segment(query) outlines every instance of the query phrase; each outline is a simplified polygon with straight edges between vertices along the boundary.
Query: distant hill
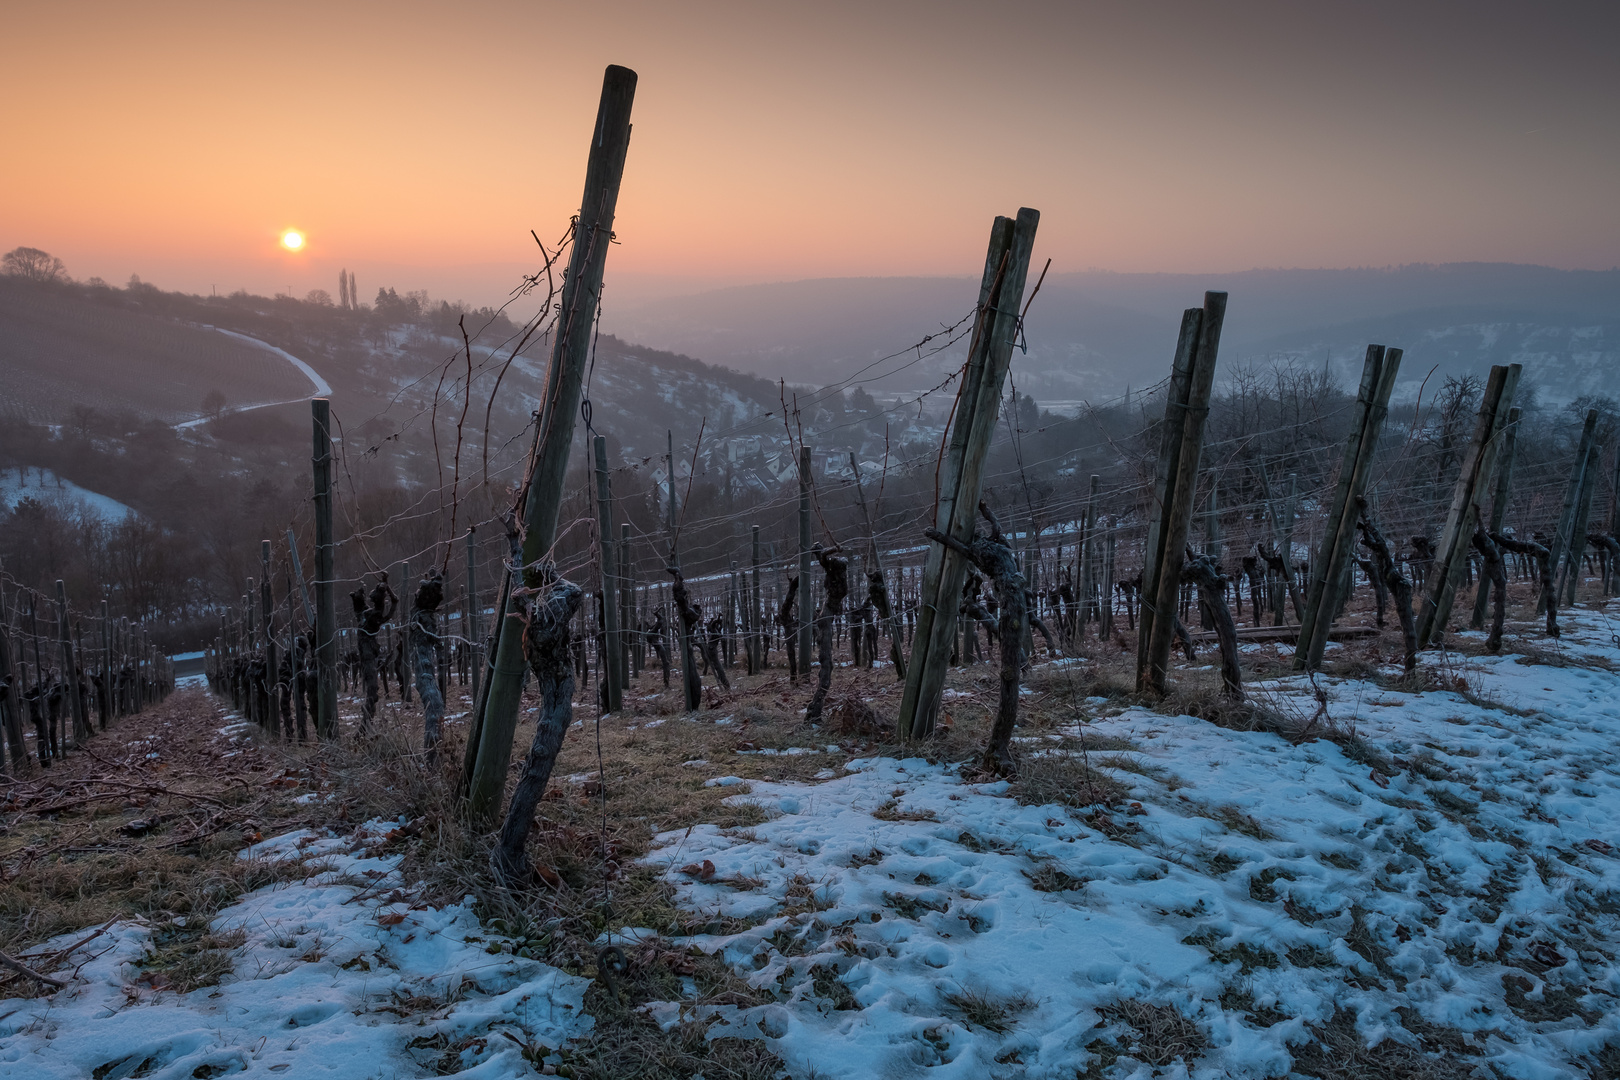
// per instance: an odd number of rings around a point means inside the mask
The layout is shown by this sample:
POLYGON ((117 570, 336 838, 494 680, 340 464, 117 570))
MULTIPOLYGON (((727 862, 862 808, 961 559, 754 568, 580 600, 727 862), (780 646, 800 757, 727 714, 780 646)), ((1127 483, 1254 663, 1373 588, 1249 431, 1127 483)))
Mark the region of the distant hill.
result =
MULTIPOLYGON (((1354 366, 1371 341, 1407 348, 1405 371, 1414 384, 1435 364, 1445 373, 1482 372, 1491 363, 1522 360, 1546 397, 1566 400, 1586 391, 1620 389, 1620 271, 1587 272, 1508 264, 1454 264, 1358 270, 1265 270, 1204 274, 1069 273, 1049 275, 1028 316, 1026 351, 1014 358, 1019 389, 1045 401, 1108 397, 1166 376, 1182 308, 1200 303, 1204 289, 1225 289, 1231 296, 1223 344, 1225 366, 1282 355, 1354 366)), ((604 325, 624 338, 691 354, 750 373, 818 385, 834 382, 962 317, 976 296, 976 281, 966 277, 829 279, 736 287, 604 314, 604 325)), ((928 360, 903 355, 862 376, 872 389, 923 389, 961 361, 961 348, 928 360)))
POLYGON ((147 310, 125 293, 39 285, 0 275, 0 407, 11 415, 37 422, 62 422, 79 405, 112 414, 128 410, 141 417, 173 422, 197 416, 208 391, 218 390, 228 405, 283 401, 308 393, 311 381, 285 360, 264 349, 160 310, 147 310))

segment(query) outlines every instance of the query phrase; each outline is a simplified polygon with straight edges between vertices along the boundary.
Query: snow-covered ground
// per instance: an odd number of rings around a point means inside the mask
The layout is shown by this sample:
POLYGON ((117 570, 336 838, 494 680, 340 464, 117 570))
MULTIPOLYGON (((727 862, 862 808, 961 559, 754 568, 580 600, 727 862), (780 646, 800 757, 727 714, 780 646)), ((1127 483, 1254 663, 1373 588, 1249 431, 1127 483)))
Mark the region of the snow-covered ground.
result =
MULTIPOLYGON (((1278 1077, 1321 1074, 1323 1048, 1352 1057, 1356 1046, 1443 1048, 1428 1063, 1459 1077, 1483 1065, 1521 1080, 1612 1075, 1620 1054, 1620 762, 1620 628, 1595 612, 1569 616, 1561 645, 1534 638, 1519 655, 1470 660, 1425 653, 1433 690, 1409 693, 1372 680, 1320 678, 1332 723, 1358 729, 1360 748, 1239 731, 1092 699, 1063 737, 1024 740, 1024 755, 1077 753, 1083 735, 1091 761, 1131 787, 1127 801, 1107 810, 1020 804, 1005 783, 969 783, 947 765, 882 757, 849 761, 808 783, 745 782, 698 758, 686 763, 769 816, 748 829, 701 825, 663 835, 648 860, 664 869, 683 906, 707 918, 704 934, 670 942, 715 953, 776 1001, 754 1008, 657 1001, 645 1007, 660 1023, 709 1019, 711 1035, 765 1039, 795 1077, 1278 1077)), ((302 859, 309 877, 248 895, 214 919, 215 932, 246 934, 221 984, 182 995, 153 986, 138 965, 152 945, 148 927, 119 923, 78 951, 73 985, 46 998, 0 1001, 0 1077, 376 1076, 518 1076, 594 1023, 582 1010, 586 980, 505 953, 465 906, 413 907, 389 844, 392 823, 373 822, 346 836, 298 832, 247 848, 243 858, 302 859)), ((1253 688, 1282 708, 1316 709, 1311 684, 1291 678, 1253 688)))
MULTIPOLYGON (((673 831, 654 854, 690 909, 752 925, 689 940, 779 996, 780 1004, 712 1009, 717 1033, 765 1037, 798 1076, 1070 1077, 1091 1066, 1104 1076, 1287 1076, 1314 1031, 1351 1022, 1364 1046, 1440 1031, 1453 1038, 1451 1060, 1525 1078, 1603 1075, 1592 1062, 1620 1042, 1620 971, 1614 966, 1620 914, 1620 678, 1613 629, 1601 616, 1571 618, 1560 667, 1504 656, 1465 665, 1427 654, 1439 678, 1466 678, 1476 703, 1455 692, 1403 693, 1358 680, 1323 680, 1334 720, 1354 723, 1378 757, 1349 757, 1332 742, 1304 744, 1127 707, 1091 718, 1084 733, 1136 742, 1119 777, 1133 785, 1126 813, 1018 805, 1003 784, 966 784, 951 769, 919 760, 864 759, 823 784, 757 783, 731 800, 759 804, 772 818, 748 829, 673 831)), ((1307 684, 1287 679, 1267 689, 1310 713, 1316 707, 1307 684)), ((673 1002, 653 1012, 672 1023, 682 1012, 673 1002)))
POLYGON ((109 496, 85 489, 59 476, 49 469, 33 467, 0 468, 0 508, 10 511, 24 498, 32 498, 48 504, 89 511, 110 522, 121 522, 134 514, 133 509, 109 496))
MULTIPOLYGON (((379 853, 395 823, 373 821, 344 837, 302 830, 248 847, 241 858, 301 860, 310 873, 304 881, 257 890, 217 915, 213 931, 246 935, 229 977, 187 994, 168 992, 141 978, 140 963, 153 946, 150 928, 133 922, 118 923, 76 952, 73 985, 47 998, 0 1000, 0 1077, 35 1080, 117 1080, 134 1075, 161 1080, 225 1076, 359 1080, 429 1075, 449 1070, 482 1080, 533 1075, 530 1064, 593 1024, 582 1008, 588 981, 491 947, 500 945, 462 904, 438 910, 413 906, 400 888, 399 855, 379 853)), ((86 936, 68 935, 33 951, 43 954, 86 936)))

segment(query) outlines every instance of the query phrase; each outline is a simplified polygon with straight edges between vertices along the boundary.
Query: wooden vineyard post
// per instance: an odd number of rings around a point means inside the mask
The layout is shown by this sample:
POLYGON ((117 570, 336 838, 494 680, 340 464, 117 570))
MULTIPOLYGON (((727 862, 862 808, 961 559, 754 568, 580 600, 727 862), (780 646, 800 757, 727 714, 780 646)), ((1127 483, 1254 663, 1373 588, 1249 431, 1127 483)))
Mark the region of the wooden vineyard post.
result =
MULTIPOLYGON (((1011 358, 1039 215, 1034 209, 1022 208, 1015 219, 996 217, 992 227, 968 356, 954 409, 946 458, 941 464, 934 529, 960 546, 972 543, 986 459, 997 421, 999 404, 1011 358)), ((939 710, 955 632, 957 609, 969 560, 952 543, 935 543, 927 552, 916 624, 897 725, 900 734, 920 738, 932 733, 939 710)))
POLYGON ((798 552, 799 568, 798 627, 797 631, 798 675, 807 680, 810 671, 813 640, 814 609, 811 598, 811 584, 812 544, 810 478, 812 455, 809 446, 801 446, 798 465, 799 495, 799 543, 798 552))
POLYGON ((1444 635, 1457 592, 1463 580, 1478 521, 1480 493, 1492 483, 1514 395, 1522 372, 1522 365, 1493 366, 1486 384, 1473 437, 1465 455, 1437 552, 1436 573, 1430 573, 1416 620, 1417 647, 1440 643, 1444 635))
POLYGON ((750 585, 746 603, 748 609, 750 630, 748 640, 749 674, 757 674, 764 670, 766 637, 761 599, 760 565, 761 555, 760 526, 755 524, 751 526, 751 574, 748 578, 750 585))
MULTIPOLYGON (((1487 535, 1501 533, 1510 498, 1512 474, 1515 462, 1518 425, 1522 409, 1514 407, 1508 410, 1506 424, 1502 433, 1502 446, 1497 467, 1495 490, 1487 535)), ((1490 579, 1482 575, 1476 594, 1470 626, 1474 629, 1483 629, 1492 583, 1490 579)))
POLYGON ((620 649, 620 689, 628 687, 632 673, 639 676, 640 670, 639 662, 635 662, 636 652, 634 638, 635 620, 634 601, 636 588, 631 569, 631 526, 629 522, 621 523, 617 559, 618 573, 617 580, 620 612, 619 627, 620 649))
MULTIPOLYGON (((281 712, 278 676, 279 672, 277 646, 273 626, 274 603, 272 594, 271 571, 271 542, 267 539, 261 541, 261 555, 262 573, 260 583, 263 628, 264 632, 269 715, 266 719, 266 725, 273 731, 279 730, 281 712)), ((283 736, 290 736, 292 732, 283 732, 283 736)))
POLYGON ((1098 549, 1096 534, 1098 525, 1098 506, 1100 495, 1100 475, 1091 474, 1088 496, 1082 519, 1082 531, 1079 552, 1081 595, 1080 599, 1081 613, 1076 622, 1076 639, 1082 639, 1087 622, 1096 621, 1099 640, 1103 637, 1100 608, 1097 593, 1099 583, 1096 569, 1098 549))
POLYGON ((467 581, 463 631, 466 639, 464 647, 467 651, 469 688, 469 700, 476 704, 479 700, 483 638, 477 588, 475 528, 470 525, 467 533, 465 557, 467 581))
POLYGON ((414 610, 416 590, 411 577, 410 563, 407 559, 401 563, 401 594, 400 607, 405 620, 400 629, 400 655, 403 661, 403 673, 399 679, 402 704, 410 704, 416 683, 416 651, 412 646, 410 625, 414 610))
POLYGON ((1137 682, 1139 690, 1164 694, 1170 651, 1174 641, 1184 559, 1192 521, 1199 464, 1227 299, 1225 292, 1205 292, 1204 308, 1185 310, 1167 395, 1166 415, 1154 491, 1155 504, 1150 510, 1139 617, 1137 682))
POLYGON ((83 696, 78 692, 79 674, 70 629, 68 607, 64 581, 59 578, 56 582, 58 626, 58 632, 63 668, 63 680, 67 686, 72 708, 74 746, 83 746, 92 733, 85 713, 83 696))
POLYGON ((599 551, 605 655, 600 661, 605 694, 605 712, 618 712, 622 707, 622 676, 619 630, 619 602, 612 520, 612 500, 606 453, 605 437, 597 435, 593 439, 599 537, 599 551))
MULTIPOLYGON (((246 581, 246 590, 242 598, 242 615, 245 639, 245 653, 251 657, 259 652, 259 645, 254 617, 254 580, 250 576, 246 581)), ((252 672, 252 660, 249 660, 247 684, 248 688, 246 716, 248 720, 264 727, 265 719, 261 712, 260 700, 253 683, 252 672)))
POLYGON ((733 668, 736 664, 736 627, 740 609, 738 593, 738 571, 737 562, 734 558, 729 560, 725 601, 725 618, 721 656, 725 666, 733 668))
MULTIPOLYGON (((1612 539, 1620 540, 1620 444, 1615 447, 1614 466, 1611 478, 1610 491, 1611 502, 1607 532, 1612 539)), ((1620 557, 1612 553, 1608 566, 1609 570, 1605 586, 1605 595, 1615 595, 1620 592, 1620 557)))
POLYGON ((328 739, 337 736, 337 635, 335 597, 334 542, 331 485, 330 401, 324 397, 311 400, 313 420, 313 445, 315 541, 315 616, 316 704, 315 729, 317 738, 328 739))
MULTIPOLYGON (((106 730, 112 709, 113 667, 109 605, 104 598, 101 603, 102 673, 102 686, 98 698, 99 722, 102 730, 106 730)), ((0 676, 9 675, 9 670, 4 664, 0 664, 0 676)), ((0 607, 0 622, 3 622, 3 607, 0 607)))
POLYGON ((1357 537, 1358 499, 1364 495, 1370 478, 1372 462, 1403 351, 1374 344, 1368 346, 1360 388, 1321 545, 1311 562, 1309 589, 1305 601, 1293 665, 1296 670, 1314 670, 1320 666, 1334 615, 1338 608, 1357 537))
POLYGON ((18 678, 9 614, 3 592, 0 590, 0 678, 5 679, 10 689, 2 704, 6 743, 9 752, 12 776, 17 778, 30 771, 23 728, 22 680, 18 678))
MULTIPOLYGON (((308 696, 300 682, 309 657, 305 647, 294 633, 290 645, 293 651, 292 660, 292 691, 294 695, 294 713, 299 743, 307 739, 308 710, 307 705, 308 696)), ((312 634, 317 622, 302 569, 296 538, 290 527, 287 531, 288 550, 304 618, 304 625, 312 634)), ((290 581, 289 590, 293 587, 290 581)))
POLYGON ((1559 585, 1562 592, 1562 606, 1567 609, 1574 605, 1581 576, 1581 563, 1588 540, 1587 531, 1597 478, 1600 447, 1595 441, 1590 448, 1582 472, 1582 483, 1571 528, 1559 585))
MULTIPOLYGON (((630 117, 636 82, 635 72, 615 65, 607 67, 589 154, 580 213, 576 220, 570 260, 564 275, 558 319, 539 415, 532 465, 522 511, 523 532, 517 585, 540 589, 545 583, 541 565, 554 542, 564 483, 596 313, 630 135, 630 117)), ((487 823, 498 813, 511 754, 526 663, 519 629, 502 609, 496 631, 495 660, 488 685, 468 795, 469 810, 475 823, 487 823)))
MULTIPOLYGON (((1148 508, 1142 581, 1138 599, 1137 691, 1148 691, 1156 685, 1149 655, 1156 617, 1156 607, 1161 575, 1165 560, 1164 527, 1169 516, 1169 505, 1176 492, 1176 474, 1180 464, 1180 449, 1192 380, 1193 366, 1204 313, 1202 309, 1192 308, 1184 311, 1168 385, 1165 418, 1161 428, 1160 448, 1155 470, 1151 502, 1148 508)), ((1168 614, 1175 619, 1173 608, 1168 614)), ((1161 672, 1158 685, 1163 685, 1161 672)))
POLYGON ((1103 577, 1101 591, 1101 618, 1098 635, 1100 643, 1112 640, 1114 632, 1114 619, 1113 596, 1115 581, 1115 565, 1117 542, 1117 523, 1111 520, 1106 533, 1106 543, 1103 564, 1103 577))
POLYGON ((923 738, 932 733, 944 693, 944 680, 956 639, 956 613, 969 563, 958 547, 972 542, 985 461, 1013 349, 1013 337, 1040 214, 1024 207, 1015 220, 997 216, 992 224, 967 356, 951 417, 951 433, 935 486, 935 530, 949 540, 928 547, 912 633, 912 648, 896 726, 903 737, 923 738))
POLYGON ((1559 569, 1566 552, 1570 549, 1573 525, 1595 434, 1599 411, 1589 409, 1586 415, 1556 530, 1549 546, 1549 567, 1553 582, 1554 591, 1550 596, 1544 589, 1538 599, 1536 611, 1538 615, 1546 611, 1550 600, 1556 600, 1559 569))

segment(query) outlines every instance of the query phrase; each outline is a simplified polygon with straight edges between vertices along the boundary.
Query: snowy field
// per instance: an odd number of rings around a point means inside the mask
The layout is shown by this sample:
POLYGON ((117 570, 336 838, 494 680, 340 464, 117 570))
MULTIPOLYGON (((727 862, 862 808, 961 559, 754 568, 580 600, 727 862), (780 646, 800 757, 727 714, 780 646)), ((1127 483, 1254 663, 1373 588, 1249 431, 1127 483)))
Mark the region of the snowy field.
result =
MULTIPOLYGON (((795 1078, 1485 1076, 1544 1078, 1614 1076, 1620 1068, 1620 860, 1620 626, 1583 612, 1568 619, 1565 639, 1488 660, 1424 653, 1431 683, 1455 688, 1412 693, 1369 679, 1320 678, 1330 723, 1359 732, 1359 747, 1285 739, 1093 700, 1063 735, 1022 742, 1022 754, 1079 754, 1084 741, 1115 748, 1085 754, 1131 789, 1110 809, 1020 804, 1005 783, 967 783, 951 768, 917 759, 850 759, 809 783, 740 782, 711 765, 709 782, 768 813, 764 823, 730 830, 702 824, 663 835, 650 856, 707 932, 663 943, 714 953, 776 1001, 756 1008, 671 1001, 643 1006, 658 1022, 709 1021, 711 1035, 765 1039, 795 1078)), ((346 836, 298 832, 250 847, 243 858, 302 859, 310 877, 250 894, 214 920, 216 932, 245 934, 231 977, 185 996, 155 988, 138 967, 151 942, 144 926, 120 923, 79 949, 72 985, 48 997, 0 1001, 0 1077, 402 1077, 454 1073, 483 1078, 530 1075, 560 1060, 551 1052, 594 1023, 582 1010, 587 980, 512 954, 461 905, 441 910, 411 907, 388 838, 399 823, 371 823, 346 836)), ((1309 717, 1318 706, 1309 682, 1287 678, 1253 690, 1309 717)), ((628 926, 614 940, 645 940, 656 932, 628 926)))
MULTIPOLYGON (((1126 813, 1018 805, 1004 795, 1007 784, 965 784, 948 768, 890 758, 850 762, 842 776, 814 785, 756 783, 742 795, 774 815, 766 824, 728 832, 706 826, 665 836, 658 854, 687 906, 748 928, 691 939, 781 998, 775 1006, 712 1009, 726 1031, 766 1037, 799 1076, 1286 1076, 1298 1066, 1293 1048, 1339 1031, 1395 1060, 1419 1032, 1451 1045, 1446 1075, 1465 1076, 1482 1063, 1521 1078, 1612 1076, 1620 1055, 1620 974, 1615 965, 1620 894, 1620 680, 1613 628, 1605 619, 1571 619, 1561 668, 1503 656, 1441 673, 1466 678, 1477 704, 1454 692, 1397 693, 1357 680, 1323 680, 1335 721, 1353 721, 1378 758, 1352 761, 1332 742, 1303 744, 1128 707, 1096 716, 1085 733, 1134 741, 1126 813)), ((1291 679, 1270 688, 1310 714, 1316 706, 1308 684, 1291 679)))
POLYGON ((23 498, 32 498, 44 503, 72 510, 85 510, 113 523, 121 522, 135 513, 130 507, 110 497, 81 487, 59 476, 49 469, 33 467, 0 469, 0 507, 11 511, 23 498))
MULTIPOLYGON (((49 998, 0 1000, 0 1077, 33 1080, 223 1077, 322 1077, 357 1080, 459 1073, 484 1080, 531 1075, 547 1053, 592 1025, 582 1008, 587 981, 500 949, 499 938, 484 934, 472 912, 462 905, 436 910, 411 906, 400 889, 399 854, 378 854, 396 823, 369 822, 348 836, 336 837, 301 830, 246 848, 241 858, 301 860, 311 873, 303 882, 259 890, 219 914, 211 924, 217 933, 243 935, 231 977, 188 994, 167 993, 138 969, 151 944, 150 930, 136 923, 119 923, 77 950, 72 987, 49 998)), ((45 945, 37 953, 74 943, 81 933, 45 945)))

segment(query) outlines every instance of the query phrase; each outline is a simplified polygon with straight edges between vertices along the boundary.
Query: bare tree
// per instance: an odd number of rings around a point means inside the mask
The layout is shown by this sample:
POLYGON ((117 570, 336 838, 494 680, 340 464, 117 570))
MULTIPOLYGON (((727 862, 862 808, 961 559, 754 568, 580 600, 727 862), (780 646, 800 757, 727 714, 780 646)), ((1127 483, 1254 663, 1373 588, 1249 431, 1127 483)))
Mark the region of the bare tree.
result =
POLYGON ((29 247, 17 247, 0 258, 0 272, 34 282, 47 283, 66 279, 66 268, 62 260, 40 249, 29 247))

